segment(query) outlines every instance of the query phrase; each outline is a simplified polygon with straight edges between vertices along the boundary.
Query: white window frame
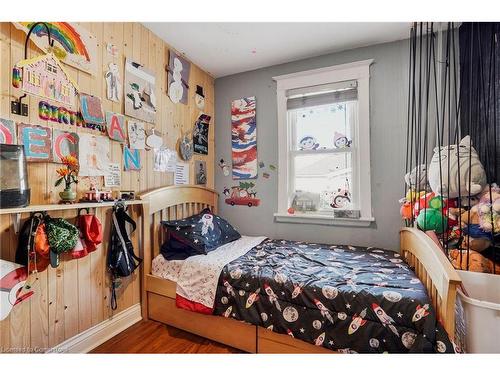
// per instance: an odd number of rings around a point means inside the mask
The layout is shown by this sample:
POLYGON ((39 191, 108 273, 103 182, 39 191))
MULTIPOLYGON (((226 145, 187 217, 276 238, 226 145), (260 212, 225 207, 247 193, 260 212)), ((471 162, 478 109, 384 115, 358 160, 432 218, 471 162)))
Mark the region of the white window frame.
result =
POLYGON ((372 216, 371 195, 370 158, 369 94, 369 80, 370 74, 369 69, 374 59, 360 61, 273 77, 277 84, 278 147, 279 151, 278 188, 278 212, 274 214, 275 220, 281 222, 338 225, 368 226, 376 219, 372 216), (358 93, 358 114, 357 129, 352 130, 356 151, 352 153, 353 180, 358 182, 351 187, 358 190, 352 193, 359 199, 360 217, 356 219, 346 218, 338 218, 331 214, 322 213, 288 213, 288 199, 290 164, 290 147, 291 137, 288 131, 287 116, 287 90, 297 89, 306 87, 346 81, 356 80, 358 93))

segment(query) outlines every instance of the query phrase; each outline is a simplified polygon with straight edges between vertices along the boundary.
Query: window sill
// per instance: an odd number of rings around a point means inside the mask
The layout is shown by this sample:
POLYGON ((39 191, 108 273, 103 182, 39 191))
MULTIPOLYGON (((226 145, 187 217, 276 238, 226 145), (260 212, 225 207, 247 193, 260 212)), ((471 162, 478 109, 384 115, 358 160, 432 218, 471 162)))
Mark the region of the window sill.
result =
POLYGON ((287 223, 293 223, 314 224, 336 226, 369 227, 371 223, 375 222, 375 218, 371 217, 351 218, 337 218, 330 215, 312 214, 291 214, 275 213, 274 216, 276 222, 287 223))

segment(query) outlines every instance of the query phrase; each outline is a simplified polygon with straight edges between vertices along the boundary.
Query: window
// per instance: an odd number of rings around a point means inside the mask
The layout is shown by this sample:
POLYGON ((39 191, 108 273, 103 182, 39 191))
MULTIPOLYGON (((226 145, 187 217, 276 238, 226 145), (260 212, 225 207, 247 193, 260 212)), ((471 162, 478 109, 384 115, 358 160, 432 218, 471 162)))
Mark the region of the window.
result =
POLYGON ((278 102, 279 150, 279 194, 278 211, 275 215, 277 221, 318 223, 323 224, 350 224, 367 225, 373 220, 371 212, 369 126, 369 67, 372 61, 369 60, 276 77, 278 102))

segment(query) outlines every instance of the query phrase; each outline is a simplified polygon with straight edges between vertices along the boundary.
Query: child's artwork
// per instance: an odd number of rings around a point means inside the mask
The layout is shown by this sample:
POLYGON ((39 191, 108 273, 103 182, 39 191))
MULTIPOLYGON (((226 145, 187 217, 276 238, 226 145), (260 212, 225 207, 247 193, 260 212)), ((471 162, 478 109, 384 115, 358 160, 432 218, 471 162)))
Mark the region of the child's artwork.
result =
POLYGON ((110 139, 123 143, 126 139, 125 130, 125 118, 122 114, 114 113, 106 110, 106 122, 107 132, 110 139))
POLYGON ((187 104, 189 84, 190 66, 190 62, 186 60, 171 50, 169 54, 168 77, 168 94, 173 103, 178 103, 187 104))
POLYGON ((250 179, 257 178, 258 174, 257 155, 256 122, 256 101, 255 97, 248 97, 233 101, 231 107, 232 137, 232 143, 233 179, 250 179))
POLYGON ((146 138, 145 142, 147 147, 151 149, 159 149, 163 144, 163 140, 161 137, 161 133, 160 133, 153 128, 150 133, 146 138))
POLYGON ((177 157, 175 151, 165 148, 154 148, 154 163, 153 170, 157 172, 175 172, 175 167, 177 163, 177 157))
POLYGON ((195 124, 193 134, 193 148, 195 153, 207 155, 208 153, 208 141, 209 125, 211 117, 205 114, 201 114, 195 124))
POLYGON ((299 143, 299 149, 302 150, 316 150, 319 146, 319 144, 314 137, 310 136, 306 136, 302 138, 299 143))
POLYGON ((154 123, 156 116, 156 95, 155 76, 153 72, 145 68, 139 64, 127 59, 125 65, 125 114, 127 115, 147 122, 154 123))
POLYGON ((197 108, 203 111, 205 107, 205 98, 202 86, 196 85, 195 101, 197 108))
POLYGON ((75 99, 78 92, 78 87, 53 54, 47 54, 35 57, 31 59, 22 60, 15 65, 13 69, 12 83, 14 87, 19 88, 24 92, 28 94, 51 100, 71 106, 75 106, 75 99))
POLYGON ((60 107, 49 103, 45 101, 40 101, 38 107, 38 113, 41 120, 54 122, 56 123, 79 127, 87 129, 96 130, 106 134, 106 126, 103 124, 90 124, 86 123, 80 111, 73 111, 69 110, 64 107, 60 107))
POLYGON ((141 168, 140 151, 137 149, 131 149, 124 145, 123 150, 123 157, 124 169, 125 171, 134 170, 140 170, 141 168))
POLYGON ((107 53, 111 56, 114 57, 118 56, 119 50, 117 46, 113 44, 108 42, 107 44, 106 42, 106 49, 107 53))
POLYGON ((105 187, 120 187, 121 185, 121 175, 120 164, 118 163, 109 163, 107 173, 104 178, 104 183, 105 187))
POLYGON ((94 124, 105 124, 105 119, 100 98, 95 96, 90 95, 81 93, 80 95, 81 111, 83 118, 87 123, 94 124))
MULTIPOLYGON (((54 41, 54 47, 49 47, 47 35, 47 30, 43 24, 39 24, 34 27, 31 37, 36 46, 46 52, 50 51, 60 60, 66 64, 88 73, 94 74, 97 70, 97 39, 84 28, 75 23, 61 22, 45 22, 50 30, 51 39, 54 41)), ((34 22, 17 22, 13 23, 16 28, 21 30, 27 35, 30 28, 33 26, 34 22)))
POLYGON ((18 124, 18 137, 21 143, 24 147, 26 159, 27 161, 36 162, 48 162, 52 160, 52 129, 48 127, 26 124, 20 123, 22 124, 18 124))
POLYGON ((145 130, 144 123, 128 120, 128 134, 130 149, 145 149, 145 130))
POLYGON ((199 160, 195 161, 195 183, 198 185, 206 185, 207 179, 206 163, 207 162, 199 160))
POLYGON ((108 172, 110 160, 110 145, 109 138, 104 136, 99 136, 91 134, 80 134, 79 149, 79 163, 80 167, 79 176, 105 176, 108 172))
POLYGON ((54 129, 53 132, 52 148, 53 160, 54 163, 62 163, 62 158, 70 155, 76 157, 78 160, 79 146, 79 137, 77 133, 67 132, 56 129, 54 129))
POLYGON ((107 95, 107 99, 116 102, 120 102, 122 95, 122 87, 120 74, 118 65, 114 63, 109 63, 108 67, 109 67, 108 71, 105 73, 105 77, 107 89, 106 91, 107 95))
POLYGON ((14 121, 12 120, 0 118, 0 143, 5 144, 17 144, 17 139, 15 125, 14 121))

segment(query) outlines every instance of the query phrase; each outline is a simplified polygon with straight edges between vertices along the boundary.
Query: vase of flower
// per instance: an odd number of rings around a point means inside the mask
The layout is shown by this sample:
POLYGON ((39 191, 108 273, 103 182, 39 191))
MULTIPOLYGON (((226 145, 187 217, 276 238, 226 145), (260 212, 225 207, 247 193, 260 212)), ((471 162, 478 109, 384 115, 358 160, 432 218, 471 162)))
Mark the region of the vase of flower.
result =
POLYGON ((77 178, 79 170, 78 160, 73 156, 70 155, 62 158, 61 160, 65 167, 57 169, 57 173, 59 176, 55 183, 56 187, 60 185, 64 182, 65 186, 64 191, 60 192, 59 195, 62 201, 62 203, 73 202, 75 201, 77 196, 76 192, 72 190, 71 185, 79 183, 77 178))

